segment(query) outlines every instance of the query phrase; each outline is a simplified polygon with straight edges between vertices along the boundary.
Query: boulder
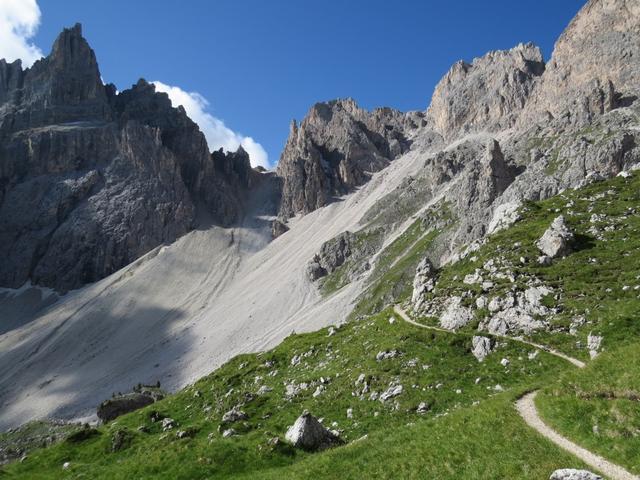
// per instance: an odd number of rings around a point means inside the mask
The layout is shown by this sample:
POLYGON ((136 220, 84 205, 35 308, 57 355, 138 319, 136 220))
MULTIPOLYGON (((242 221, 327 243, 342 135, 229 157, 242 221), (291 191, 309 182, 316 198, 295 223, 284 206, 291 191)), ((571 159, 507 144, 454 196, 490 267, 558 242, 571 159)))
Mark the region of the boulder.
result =
POLYGON ((602 336, 596 335, 589 333, 587 340, 587 345, 589 352, 590 356, 592 359, 597 356, 601 346, 603 338, 602 336))
POLYGON ((603 480, 601 476, 598 475, 586 470, 570 469, 559 469, 554 471, 549 478, 549 480, 603 480))
POLYGON ((271 224, 271 228, 272 238, 276 238, 287 232, 289 228, 286 224, 281 221, 277 219, 274 219, 271 224))
POLYGON ((379 361, 390 359, 397 357, 399 354, 398 350, 393 349, 395 350, 390 350, 382 351, 378 352, 376 356, 376 360, 379 361))
POLYGON ((472 353, 477 360, 481 362, 491 353, 492 349, 492 341, 490 338, 481 336, 474 336, 472 339, 472 353))
POLYGON ((117 396, 116 396, 101 403, 97 410, 97 417, 104 422, 107 422, 127 413, 140 409, 155 402, 157 400, 153 396, 145 392, 135 392, 117 396))
POLYGON ((287 431, 285 437, 294 447, 312 451, 322 450, 342 442, 337 435, 327 429, 312 415, 308 411, 304 411, 303 413, 287 431))
POLYGON ((466 326, 473 318, 473 313, 471 309, 462 305, 462 301, 461 297, 455 296, 449 299, 444 310, 444 311, 440 317, 440 324, 442 328, 453 330, 466 326))
POLYGON ((248 415, 236 406, 229 411, 224 414, 222 418, 222 422, 227 423, 232 423, 248 419, 248 415))
POLYGON ((384 402, 389 399, 393 398, 399 395, 403 392, 403 386, 401 385, 391 385, 388 389, 379 396, 379 401, 384 402))
POLYGON ((571 244, 575 237, 568 227, 563 216, 562 215, 557 217, 536 244, 542 253, 551 258, 556 258, 567 255, 571 252, 571 244))

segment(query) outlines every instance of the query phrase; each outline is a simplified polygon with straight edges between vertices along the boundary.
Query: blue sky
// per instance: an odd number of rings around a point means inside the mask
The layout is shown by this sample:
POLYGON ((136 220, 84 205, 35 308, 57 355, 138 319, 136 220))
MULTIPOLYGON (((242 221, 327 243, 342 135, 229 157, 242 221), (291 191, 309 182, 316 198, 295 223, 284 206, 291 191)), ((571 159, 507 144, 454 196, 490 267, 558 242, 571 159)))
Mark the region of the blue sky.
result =
POLYGON ((104 79, 124 90, 141 77, 199 93, 209 101, 209 111, 234 131, 252 137, 264 147, 272 164, 276 162, 286 140, 290 119, 302 119, 313 102, 351 96, 363 107, 389 106, 403 110, 426 109, 436 82, 457 59, 469 60, 490 50, 511 48, 520 42, 532 41, 541 46, 547 60, 558 36, 585 0, 488 1, 344 0, 305 1, 299 0, 161 0, 151 1, 111 0, 104 2, 81 0, 37 0, 41 11, 40 25, 32 41, 46 53, 61 28, 81 21, 85 35, 96 52, 104 79))

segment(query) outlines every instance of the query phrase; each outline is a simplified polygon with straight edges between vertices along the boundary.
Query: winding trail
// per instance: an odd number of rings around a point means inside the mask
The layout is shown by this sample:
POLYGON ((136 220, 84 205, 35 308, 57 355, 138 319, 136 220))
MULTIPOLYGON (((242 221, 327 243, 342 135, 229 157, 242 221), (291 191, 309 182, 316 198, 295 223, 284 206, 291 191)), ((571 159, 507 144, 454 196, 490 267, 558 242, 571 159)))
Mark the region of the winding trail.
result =
MULTIPOLYGON (((579 368, 584 368, 586 364, 580 360, 569 356, 561 352, 547 346, 528 341, 521 338, 501 335, 491 334, 495 337, 519 342, 531 346, 560 358, 570 363, 579 368)), ((420 328, 428 329, 448 333, 457 333, 454 331, 438 327, 421 324, 412 320, 400 305, 394 305, 394 310, 404 321, 420 328)))
POLYGON ((519 413, 526 423, 543 436, 548 439, 563 449, 574 455, 591 467, 613 480, 638 480, 640 477, 634 475, 622 467, 608 461, 602 457, 583 448, 564 437, 548 426, 544 422, 540 417, 535 406, 535 401, 538 391, 534 391, 523 396, 516 403, 516 407, 519 413))
MULTIPOLYGON (((516 403, 516 409, 527 425, 531 427, 544 437, 575 456, 591 467, 613 480, 640 480, 639 476, 634 475, 622 467, 608 461, 602 457, 587 450, 564 437, 543 422, 539 415, 534 402, 539 391, 534 391, 523 396, 516 403)), ((579 368, 585 368, 585 363, 546 346, 527 341, 523 339, 498 335, 494 336, 520 342, 532 346, 563 359, 579 368)), ((457 333, 450 330, 421 324, 412 320, 400 305, 394 305, 394 311, 406 322, 417 327, 432 330, 449 333, 457 333)))

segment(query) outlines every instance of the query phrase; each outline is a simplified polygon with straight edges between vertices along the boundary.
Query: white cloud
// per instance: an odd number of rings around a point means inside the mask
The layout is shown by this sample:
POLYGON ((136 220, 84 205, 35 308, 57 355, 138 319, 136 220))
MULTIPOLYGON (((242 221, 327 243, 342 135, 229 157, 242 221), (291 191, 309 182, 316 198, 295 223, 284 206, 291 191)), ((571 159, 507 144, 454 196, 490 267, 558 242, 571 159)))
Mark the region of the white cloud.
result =
POLYGON ((174 107, 182 105, 190 118, 199 125, 207 140, 210 150, 217 150, 221 147, 228 151, 236 151, 241 144, 250 156, 252 166, 258 166, 269 167, 268 155, 262 146, 251 137, 244 136, 228 128, 223 121, 211 115, 207 110, 209 103, 203 96, 196 92, 187 92, 178 87, 168 85, 158 81, 153 81, 157 91, 167 93, 174 107))
POLYGON ((29 40, 35 35, 40 23, 41 12, 35 0, 0 0, 0 57, 10 62, 21 59, 24 67, 30 66, 43 55, 42 51, 29 40))

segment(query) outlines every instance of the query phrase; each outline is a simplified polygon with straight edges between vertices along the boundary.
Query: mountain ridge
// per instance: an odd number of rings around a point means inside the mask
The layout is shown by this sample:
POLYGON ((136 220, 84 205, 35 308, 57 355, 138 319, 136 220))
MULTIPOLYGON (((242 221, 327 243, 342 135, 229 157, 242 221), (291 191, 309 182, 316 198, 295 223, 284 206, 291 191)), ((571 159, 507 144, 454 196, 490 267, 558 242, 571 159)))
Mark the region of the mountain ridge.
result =
MULTIPOLYGON (((27 280, 72 291, 57 302, 20 317, 21 325, 0 336, 0 400, 4 411, 0 423, 3 427, 53 413, 67 418, 90 417, 92 408, 112 391, 159 379, 172 390, 183 387, 240 353, 271 348, 291 332, 312 330, 379 311, 396 300, 412 283, 418 261, 427 258, 438 270, 480 245, 493 225, 507 224, 527 201, 543 199, 628 170, 640 160, 635 76, 623 72, 638 69, 638 56, 632 55, 613 86, 613 98, 628 98, 607 108, 592 108, 590 91, 568 85, 558 93, 568 100, 548 116, 542 84, 556 85, 555 75, 531 44, 507 51, 489 54, 469 64, 459 63, 434 95, 440 99, 432 111, 403 113, 385 108, 367 112, 348 99, 319 103, 292 130, 276 174, 255 174, 243 153, 207 152, 203 136, 183 112, 143 81, 108 101, 110 120, 104 124, 59 125, 26 133, 9 132, 12 114, 4 115, 0 132, 18 135, 0 148, 2 172, 3 209, 0 215, 2 255, 12 260, 0 269, 2 285, 17 288, 27 280), (57 142, 39 166, 45 174, 29 180, 24 188, 46 193, 51 178, 60 186, 49 211, 56 225, 39 225, 32 217, 41 217, 40 202, 11 216, 6 199, 16 195, 17 167, 6 151, 14 151, 27 158, 29 137, 49 149, 49 138, 57 142), (96 201, 105 223, 125 244, 117 255, 85 243, 66 241, 79 232, 93 231, 81 221, 68 231, 56 222, 78 203, 86 206, 96 201), (329 250, 340 235, 376 246, 372 256, 328 255, 341 260, 334 277, 311 281, 305 269, 318 252, 329 250), (53 242, 33 242, 32 254, 17 256, 19 241, 2 236, 25 231, 33 224, 40 230, 54 229, 53 242), (78 171, 74 147, 89 153, 93 144, 98 162, 78 171), (395 262, 389 251, 420 245, 420 257, 395 262), (141 190, 118 190, 130 178, 119 172, 133 165, 141 171, 135 175, 141 190), (560 109, 585 101, 588 108, 579 123, 560 109), (81 276, 68 255, 89 258, 90 275, 81 276), (133 199, 124 211, 132 214, 122 221, 120 205, 109 201, 124 192, 133 199), (270 224, 278 216, 290 229, 272 240, 270 224), (372 282, 389 271, 395 285, 373 289, 372 282), (321 288, 340 275, 340 287, 327 294, 321 288), (150 232, 134 231, 141 219, 150 224, 150 232), (150 197, 144 188, 150 178, 158 180, 150 197), (203 212, 213 216, 214 222, 198 223, 203 212), (526 116, 542 113, 542 120, 525 122, 526 116), (96 349, 77 346, 79 338, 96 349), (151 200, 140 209, 139 196, 151 200), (113 356, 136 362, 107 360, 113 356), (110 146, 97 153, 94 145, 110 146), (105 197, 89 195, 98 189, 105 197), (504 119, 498 114, 509 105, 504 119), (365 310, 351 313, 357 304, 365 310)), ((21 294, 0 292, 0 308, 20 306, 21 294)), ((605 0, 592 0, 581 10, 579 23, 600 30, 584 18, 605 0)), ((0 63, 0 85, 15 85, 15 77, 0 63)), ((597 58, 604 70, 625 55, 612 49, 612 60, 597 58)), ((67 117, 65 111, 42 114, 67 117)), ((588 45, 583 57, 594 54, 588 45)))

